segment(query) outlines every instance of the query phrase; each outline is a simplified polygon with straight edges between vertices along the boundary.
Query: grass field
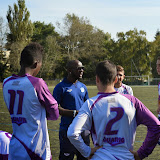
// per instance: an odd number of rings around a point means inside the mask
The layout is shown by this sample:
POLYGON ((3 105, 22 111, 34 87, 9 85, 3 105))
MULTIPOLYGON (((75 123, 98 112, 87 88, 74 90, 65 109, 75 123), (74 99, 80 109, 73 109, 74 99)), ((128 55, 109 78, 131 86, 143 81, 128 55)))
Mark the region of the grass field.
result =
MULTIPOLYGON (((152 112, 154 114, 157 116, 156 112, 157 106, 158 91, 157 86, 132 86, 134 94, 134 96, 135 96, 143 102, 152 112)), ((59 150, 59 145, 58 132, 59 128, 60 118, 56 121, 48 121, 48 125, 50 140, 52 155, 54 160, 58 160, 59 150)), ((3 130, 12 133, 12 129, 10 117, 6 106, 3 100, 2 89, 0 89, 0 130, 3 130)), ((140 125, 137 129, 136 140, 134 146, 134 150, 137 150, 141 145, 146 135, 146 130, 147 130, 145 126, 140 125)), ((160 147, 158 144, 152 153, 148 158, 145 158, 145 160, 160 160, 160 147)), ((97 93, 97 88, 94 86, 87 86, 89 92, 89 96, 91 97, 96 95, 97 93)), ((53 88, 54 87, 49 87, 49 88, 52 94, 53 88)))

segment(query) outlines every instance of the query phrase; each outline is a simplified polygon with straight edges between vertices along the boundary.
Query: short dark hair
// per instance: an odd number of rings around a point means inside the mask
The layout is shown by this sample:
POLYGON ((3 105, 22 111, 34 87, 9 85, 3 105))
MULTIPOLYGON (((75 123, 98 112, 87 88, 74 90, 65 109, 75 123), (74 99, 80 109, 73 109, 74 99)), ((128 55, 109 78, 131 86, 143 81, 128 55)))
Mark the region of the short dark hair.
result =
POLYGON ((119 71, 124 72, 124 68, 120 65, 115 66, 117 67, 117 73, 119 71))
POLYGON ((157 58, 157 60, 160 60, 160 54, 157 58))
POLYGON ((36 42, 33 42, 31 43, 24 48, 21 53, 20 63, 21 67, 23 65, 25 67, 29 67, 33 64, 35 60, 40 61, 42 61, 43 49, 43 48, 40 44, 36 42))
POLYGON ((72 60, 68 61, 68 62, 66 66, 67 69, 72 69, 81 61, 77 60, 72 60))
POLYGON ((106 61, 103 61, 99 63, 98 64, 96 68, 96 74, 99 78, 103 85, 107 85, 112 83, 114 82, 117 75, 117 71, 116 66, 113 62, 109 60, 104 60, 106 61))

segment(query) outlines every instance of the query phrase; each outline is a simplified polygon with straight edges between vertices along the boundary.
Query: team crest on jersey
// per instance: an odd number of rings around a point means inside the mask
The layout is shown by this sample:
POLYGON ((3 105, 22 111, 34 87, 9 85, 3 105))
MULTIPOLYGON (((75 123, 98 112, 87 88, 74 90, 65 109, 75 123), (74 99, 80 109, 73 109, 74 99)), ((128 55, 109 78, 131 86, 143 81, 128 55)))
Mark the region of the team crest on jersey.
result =
POLYGON ((72 89, 68 89, 67 92, 72 92, 72 89))
POLYGON ((15 86, 19 85, 20 81, 13 81, 12 85, 16 85, 15 86))
POLYGON ((80 89, 82 93, 85 91, 83 87, 80 88, 80 89))

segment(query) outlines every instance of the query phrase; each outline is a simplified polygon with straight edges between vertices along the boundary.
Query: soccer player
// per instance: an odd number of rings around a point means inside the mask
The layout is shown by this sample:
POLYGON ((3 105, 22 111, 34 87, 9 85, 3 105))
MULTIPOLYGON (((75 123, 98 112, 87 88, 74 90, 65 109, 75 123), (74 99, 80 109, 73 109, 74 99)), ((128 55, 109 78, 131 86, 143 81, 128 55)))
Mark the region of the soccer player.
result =
MULTIPOLYGON (((160 116, 160 81, 158 84, 158 96, 159 94, 158 99, 158 105, 157 112, 160 116)), ((160 56, 157 57, 156 67, 158 75, 160 75, 160 56)))
MULTIPOLYGON (((158 109, 157 107, 158 118, 160 121, 160 81, 158 84, 158 109)), ((160 75, 160 56, 157 57, 156 67, 158 75, 160 75)), ((158 144, 160 145, 160 140, 159 138, 158 144)))
MULTIPOLYGON (((74 118, 77 114, 79 110, 82 106, 85 101, 89 98, 87 89, 85 85, 78 80, 82 78, 84 70, 84 66, 82 64, 79 60, 72 60, 67 63, 67 69, 68 75, 63 80, 63 81, 56 85, 54 89, 53 94, 54 97, 57 101, 59 105, 59 111, 61 116, 61 120, 59 133, 60 149, 59 160, 73 160, 75 155, 77 156, 77 160, 86 160, 86 158, 82 156, 70 142, 68 138, 67 137, 67 131, 69 126, 74 118)), ((82 133, 83 138, 86 144, 89 145, 89 132, 85 131, 85 133, 82 133)))
POLYGON ((68 129, 67 135, 72 144, 75 146, 84 157, 89 157, 93 160, 138 160, 142 159, 148 156, 152 152, 155 147, 160 136, 160 123, 156 117, 145 106, 142 102, 135 97, 128 94, 121 94, 115 91, 114 86, 117 80, 117 75, 116 66, 110 61, 106 60, 98 64, 96 68, 96 84, 99 92, 96 96, 89 99, 85 102, 77 115, 68 129), (147 125, 147 134, 144 142, 141 147, 137 151, 133 151, 133 146, 135 138, 136 129, 139 124, 147 125), (84 130, 90 130, 92 138, 95 148, 91 148, 84 143, 82 139, 81 134, 84 130))
POLYGON ((117 66, 117 75, 118 79, 116 83, 115 84, 115 90, 120 93, 124 94, 128 94, 133 95, 133 91, 131 87, 123 83, 122 82, 125 77, 124 70, 124 68, 122 66, 118 65, 117 66))
POLYGON ((8 160, 9 150, 10 138, 11 140, 12 135, 10 133, 3 131, 0 130, 0 160, 8 160))
POLYGON ((12 137, 10 142, 9 153, 9 159, 20 160, 28 160, 32 159, 41 160, 50 160, 51 156, 50 145, 47 124, 47 120, 57 120, 59 116, 58 104, 50 92, 46 84, 43 79, 35 77, 38 73, 41 67, 42 63, 42 59, 43 49, 41 45, 37 43, 31 43, 22 50, 21 54, 20 63, 21 67, 18 75, 13 74, 13 75, 5 79, 3 83, 3 93, 5 102, 10 113, 12 124, 13 132, 12 137))

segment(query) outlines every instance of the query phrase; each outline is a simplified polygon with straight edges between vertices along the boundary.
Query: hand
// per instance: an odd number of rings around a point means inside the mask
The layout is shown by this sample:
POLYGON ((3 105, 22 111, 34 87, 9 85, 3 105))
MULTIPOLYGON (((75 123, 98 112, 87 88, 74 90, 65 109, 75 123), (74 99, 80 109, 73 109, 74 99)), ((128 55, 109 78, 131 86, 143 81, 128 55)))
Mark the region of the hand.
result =
POLYGON ((158 104, 157 113, 160 114, 160 100, 158 100, 158 104))
POLYGON ((138 154, 139 153, 135 151, 131 151, 130 149, 130 151, 134 156, 135 160, 141 160, 138 154))
POLYGON ((96 146, 98 147, 91 148, 91 152, 89 158, 88 156, 88 160, 91 159, 95 152, 100 148, 102 148, 102 146, 96 146))
POLYGON ((158 106, 157 111, 158 114, 160 114, 160 106, 158 106))

